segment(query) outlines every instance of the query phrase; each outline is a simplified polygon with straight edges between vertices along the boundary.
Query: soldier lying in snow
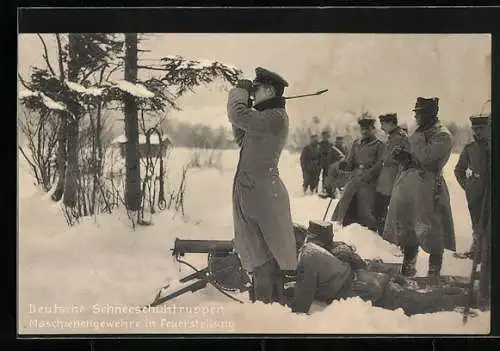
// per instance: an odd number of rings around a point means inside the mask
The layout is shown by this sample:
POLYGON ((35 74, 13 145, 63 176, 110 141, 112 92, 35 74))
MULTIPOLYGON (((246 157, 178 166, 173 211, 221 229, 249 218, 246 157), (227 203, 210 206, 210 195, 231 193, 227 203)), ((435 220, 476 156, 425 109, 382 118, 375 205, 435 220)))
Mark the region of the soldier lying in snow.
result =
POLYGON ((457 307, 465 305, 465 287, 439 287, 423 292, 417 291, 414 281, 401 275, 396 267, 376 261, 364 261, 350 246, 340 242, 333 242, 333 231, 331 222, 310 221, 309 228, 302 231, 296 231, 299 259, 295 289, 288 291, 292 302, 289 304, 293 311, 299 313, 308 313, 313 300, 321 301, 329 304, 334 300, 358 296, 366 301, 371 301, 374 306, 393 310, 402 308, 407 315, 453 310, 457 307))

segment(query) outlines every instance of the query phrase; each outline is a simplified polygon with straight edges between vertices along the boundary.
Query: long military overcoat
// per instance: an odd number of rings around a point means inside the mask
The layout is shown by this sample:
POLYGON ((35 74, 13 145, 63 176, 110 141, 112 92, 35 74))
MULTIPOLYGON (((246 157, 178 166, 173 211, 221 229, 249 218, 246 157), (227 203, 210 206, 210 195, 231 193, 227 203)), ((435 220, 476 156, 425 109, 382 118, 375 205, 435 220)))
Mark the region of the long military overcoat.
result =
POLYGON ((486 142, 473 141, 465 146, 459 157, 459 159, 454 170, 455 175, 458 182, 465 192, 471 219, 473 231, 477 231, 477 227, 482 214, 482 205, 484 196, 488 183, 487 175, 490 169, 489 156, 486 142))
POLYGON ((436 124, 424 131, 417 130, 409 139, 411 155, 418 161, 419 166, 404 170, 396 181, 392 194, 383 235, 385 239, 400 246, 411 245, 420 245, 424 251, 430 254, 440 254, 445 249, 456 251, 456 246, 454 228, 448 189, 442 174, 443 168, 450 156, 452 149, 451 133, 438 121, 436 124))
POLYGON ((375 227, 374 207, 375 191, 382 164, 382 155, 384 148, 384 143, 379 139, 376 138, 367 142, 360 139, 355 140, 345 161, 345 171, 352 171, 352 176, 345 187, 343 195, 337 204, 332 215, 332 220, 340 223, 344 226, 354 223, 359 223, 364 226, 375 227), (370 215, 371 219, 367 220, 361 215, 360 210, 370 215), (363 180, 361 176, 365 177, 363 180))
POLYGON ((258 111, 247 106, 249 93, 244 89, 233 88, 229 94, 227 109, 229 120, 239 133, 240 155, 233 185, 233 203, 234 237, 235 249, 239 255, 243 267, 250 272, 255 268, 274 258, 282 270, 295 270, 297 266, 296 245, 290 209, 289 194, 279 175, 278 168, 279 159, 287 139, 289 128, 289 119, 284 107, 284 99, 268 102, 268 107, 258 111))
POLYGON ((392 154, 393 151, 396 146, 400 145, 407 149, 408 147, 408 136, 406 132, 398 126, 397 128, 389 133, 385 146, 382 158, 382 168, 377 183, 376 190, 377 192, 386 196, 391 196, 394 182, 399 175, 401 170, 400 164, 393 159, 392 154))

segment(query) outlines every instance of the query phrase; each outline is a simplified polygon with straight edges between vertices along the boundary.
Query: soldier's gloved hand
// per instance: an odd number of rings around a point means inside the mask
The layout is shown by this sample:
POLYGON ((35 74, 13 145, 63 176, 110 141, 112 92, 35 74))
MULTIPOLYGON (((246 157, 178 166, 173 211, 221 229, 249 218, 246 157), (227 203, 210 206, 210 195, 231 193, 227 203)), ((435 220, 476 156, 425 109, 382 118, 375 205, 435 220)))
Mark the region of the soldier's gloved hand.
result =
POLYGON ((245 79, 241 79, 243 80, 238 80, 237 84, 236 85, 237 88, 241 88, 246 90, 250 93, 251 93, 253 85, 253 83, 251 80, 245 79))

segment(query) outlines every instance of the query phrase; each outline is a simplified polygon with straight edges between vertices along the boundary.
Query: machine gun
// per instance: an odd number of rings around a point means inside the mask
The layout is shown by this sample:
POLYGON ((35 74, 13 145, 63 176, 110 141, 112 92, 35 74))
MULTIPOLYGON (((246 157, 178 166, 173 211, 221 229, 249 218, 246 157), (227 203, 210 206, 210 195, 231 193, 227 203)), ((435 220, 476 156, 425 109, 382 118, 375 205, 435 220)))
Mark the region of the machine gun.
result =
POLYGON ((195 272, 179 280, 180 287, 163 297, 162 294, 163 290, 171 288, 171 284, 162 287, 151 304, 146 307, 155 307, 174 298, 189 292, 195 292, 206 287, 209 284, 213 286, 223 294, 228 297, 238 302, 242 303, 244 302, 227 293, 230 292, 244 292, 248 291, 252 300, 253 296, 252 282, 248 274, 241 265, 238 255, 234 252, 232 240, 190 240, 177 238, 174 243, 174 248, 170 250, 176 261, 181 264, 186 265, 195 272), (182 259, 186 254, 207 254, 207 266, 202 269, 198 269, 182 259))
MULTIPOLYGON (((195 292, 204 288, 209 284, 213 286, 224 295, 233 300, 242 303, 244 302, 231 295, 227 292, 248 292, 250 301, 254 301, 253 286, 253 281, 248 273, 242 266, 238 256, 234 250, 232 240, 193 240, 176 238, 172 251, 172 255, 178 263, 185 265, 192 269, 194 272, 179 280, 174 289, 173 284, 168 284, 160 289, 155 298, 147 307, 154 307, 164 303, 188 292, 195 292), (205 268, 199 269, 182 259, 187 254, 207 254, 207 264, 205 268), (169 289, 174 290, 166 295, 162 296, 162 292, 169 289)), ((284 272, 284 279, 285 287, 293 285, 295 278, 295 272, 287 272, 284 272)))

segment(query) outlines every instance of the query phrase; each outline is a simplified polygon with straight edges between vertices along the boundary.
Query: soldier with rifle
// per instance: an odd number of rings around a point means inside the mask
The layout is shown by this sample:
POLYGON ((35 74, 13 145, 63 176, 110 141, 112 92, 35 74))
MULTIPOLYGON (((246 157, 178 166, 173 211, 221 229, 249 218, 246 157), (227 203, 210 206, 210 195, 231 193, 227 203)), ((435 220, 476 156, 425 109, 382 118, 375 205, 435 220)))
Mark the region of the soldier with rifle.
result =
POLYGON ((255 299, 267 303, 283 301, 283 270, 295 270, 297 262, 295 241, 288 192, 279 175, 278 163, 289 133, 289 120, 285 108, 285 100, 283 93, 288 84, 284 79, 274 72, 259 67, 255 69, 256 77, 253 82, 248 80, 240 80, 229 93, 227 108, 229 120, 235 132, 235 138, 240 146, 240 155, 233 186, 233 203, 234 245, 244 269, 252 273, 255 299), (250 98, 252 93, 254 100, 253 109, 250 98))
POLYGON ((407 315, 445 311, 450 311, 465 304, 466 289, 463 285, 450 283, 446 286, 437 286, 424 292, 418 291, 418 287, 415 282, 403 276, 391 266, 372 260, 365 261, 349 246, 341 242, 334 242, 332 224, 328 222, 318 221, 310 221, 305 237, 300 235, 301 231, 296 231, 296 240, 299 252, 299 258, 295 288, 289 292, 291 300, 289 305, 295 313, 308 313, 313 301, 319 301, 329 304, 335 300, 358 296, 366 301, 371 301, 374 306, 393 310, 402 308, 407 315))
POLYGON ((419 247, 429 254, 428 271, 429 276, 439 276, 441 271, 444 248, 455 252, 455 235, 448 188, 443 177, 443 168, 451 155, 452 149, 451 132, 438 120, 439 99, 418 97, 414 109, 418 129, 409 137, 409 148, 401 145, 394 148, 392 157, 402 164, 403 169, 393 189, 383 235, 384 239, 401 247, 404 255, 402 273, 407 276, 413 276, 417 272, 415 268, 419 247))
POLYGON ((383 155, 382 168, 379 176, 377 182, 375 200, 375 215, 378 222, 377 230, 380 235, 383 235, 384 226, 388 208, 394 183, 401 171, 401 165, 392 158, 392 152, 396 146, 401 145, 408 150, 409 146, 407 133, 398 126, 398 119, 396 113, 390 113, 379 116, 382 130, 387 134, 387 139, 383 155))

